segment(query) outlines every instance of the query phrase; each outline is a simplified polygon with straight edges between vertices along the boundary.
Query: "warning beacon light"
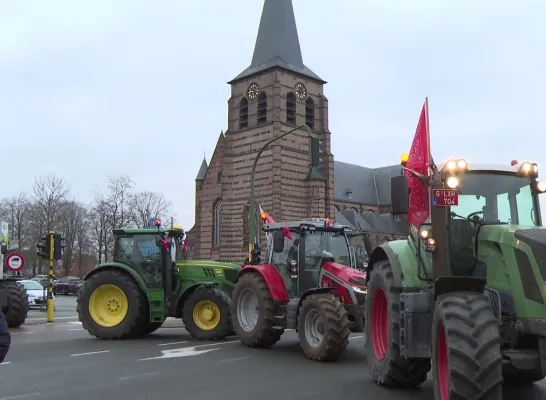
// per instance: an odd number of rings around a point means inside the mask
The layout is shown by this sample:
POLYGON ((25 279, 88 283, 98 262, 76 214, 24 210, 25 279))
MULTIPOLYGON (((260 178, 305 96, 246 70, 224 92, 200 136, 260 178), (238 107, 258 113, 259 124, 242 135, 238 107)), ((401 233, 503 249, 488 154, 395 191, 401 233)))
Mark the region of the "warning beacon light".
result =
POLYGON ((401 156, 401 165, 405 167, 409 159, 409 155, 407 153, 403 153, 401 156))

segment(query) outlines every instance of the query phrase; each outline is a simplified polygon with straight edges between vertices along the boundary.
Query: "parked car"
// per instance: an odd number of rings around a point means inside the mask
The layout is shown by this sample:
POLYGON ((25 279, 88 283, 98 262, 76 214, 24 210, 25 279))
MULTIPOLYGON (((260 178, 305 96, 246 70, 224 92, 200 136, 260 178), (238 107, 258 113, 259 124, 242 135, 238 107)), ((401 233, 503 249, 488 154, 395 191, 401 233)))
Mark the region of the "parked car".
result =
MULTIPOLYGON (((28 297, 28 303, 30 308, 36 308, 44 306, 47 302, 47 293, 44 288, 41 284, 34 280, 19 280, 18 283, 22 285, 25 289, 27 293, 28 297)), ((55 297, 53 294, 53 300, 55 304, 55 297)))
POLYGON ((53 293, 66 295, 71 294, 76 294, 83 285, 83 280, 77 277, 65 277, 59 279, 52 284, 52 289, 53 293))
MULTIPOLYGON (((48 275, 46 274, 39 274, 41 275, 37 275, 32 279, 47 280, 48 280, 48 275)), ((57 281, 58 279, 59 278, 54 275, 52 276, 53 280, 53 281, 57 281)))

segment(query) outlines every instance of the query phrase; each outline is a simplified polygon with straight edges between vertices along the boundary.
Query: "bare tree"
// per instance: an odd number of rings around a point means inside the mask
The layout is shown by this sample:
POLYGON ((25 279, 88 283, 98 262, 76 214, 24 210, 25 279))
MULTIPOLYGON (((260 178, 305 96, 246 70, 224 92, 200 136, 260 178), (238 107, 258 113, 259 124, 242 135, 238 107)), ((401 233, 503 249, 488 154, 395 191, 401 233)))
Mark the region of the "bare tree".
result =
POLYGON ((17 242, 18 249, 24 249, 26 236, 26 232, 25 230, 29 216, 30 201, 25 193, 20 193, 17 195, 0 201, 0 219, 8 222, 10 230, 9 235, 10 241, 17 242))
POLYGON ((151 218, 159 218, 163 221, 166 221, 172 204, 161 194, 149 191, 142 191, 132 195, 130 201, 130 221, 136 226, 140 228, 147 226, 151 218))
POLYGON ((75 251, 77 244, 78 235, 80 228, 84 223, 85 213, 85 208, 77 202, 73 200, 74 201, 67 201, 62 204, 62 214, 60 220, 60 230, 63 232, 65 240, 65 245, 62 264, 64 271, 64 275, 69 275, 73 267, 75 251))
POLYGON ((131 191, 134 186, 134 182, 129 177, 125 176, 109 177, 108 178, 108 191, 105 199, 110 210, 110 221, 112 229, 118 229, 126 226, 130 216, 129 203, 131 196, 131 191))
POLYGON ((34 201, 40 221, 47 232, 54 230, 60 222, 60 214, 69 192, 68 188, 66 186, 64 179, 51 174, 44 177, 36 178, 33 190, 34 194, 34 201))

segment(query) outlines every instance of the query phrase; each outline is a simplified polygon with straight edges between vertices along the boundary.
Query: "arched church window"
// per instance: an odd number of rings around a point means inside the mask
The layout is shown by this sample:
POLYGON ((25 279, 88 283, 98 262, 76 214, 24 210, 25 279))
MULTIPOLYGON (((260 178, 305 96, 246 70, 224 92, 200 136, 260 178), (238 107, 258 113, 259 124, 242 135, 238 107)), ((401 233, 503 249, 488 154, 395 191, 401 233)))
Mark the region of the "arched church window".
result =
POLYGON ((220 247, 221 243, 221 233, 222 211, 222 203, 219 199, 215 204, 213 214, 213 247, 220 247))
POLYGON ((310 129, 314 129, 315 127, 315 104, 312 98, 308 98, 306 101, 306 109, 305 107, 306 113, 305 112, 306 117, 306 124, 310 129))
POLYGON ((261 92, 258 98, 257 107, 257 121, 258 125, 265 124, 267 121, 267 95, 265 92, 261 92))
POLYGON ((296 97, 294 93, 293 92, 289 92, 286 97, 286 121, 288 124, 295 125, 296 123, 296 97))
POLYGON ((244 97, 240 100, 239 107, 239 129, 243 129, 248 127, 248 100, 244 97))

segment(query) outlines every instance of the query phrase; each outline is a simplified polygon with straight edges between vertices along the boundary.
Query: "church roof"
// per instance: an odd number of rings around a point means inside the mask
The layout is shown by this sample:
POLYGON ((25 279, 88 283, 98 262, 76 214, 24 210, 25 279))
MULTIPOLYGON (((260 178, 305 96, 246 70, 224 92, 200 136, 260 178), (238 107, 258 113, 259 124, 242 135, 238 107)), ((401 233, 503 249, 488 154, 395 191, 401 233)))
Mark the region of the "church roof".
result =
POLYGON ((334 161, 334 199, 340 201, 351 203, 351 202, 373 206, 381 206, 390 204, 390 183, 391 177, 402 174, 400 164, 376 168, 369 168, 338 161, 334 161))
POLYGON ((264 0, 264 4, 256 41, 252 60, 250 66, 237 76, 229 83, 236 81, 275 67, 286 69, 319 81, 325 83, 325 81, 304 65, 293 8, 292 0, 264 0))
POLYGON ((197 175, 195 179, 197 181, 204 180, 208 169, 208 165, 206 159, 204 158, 201 165, 197 175))

